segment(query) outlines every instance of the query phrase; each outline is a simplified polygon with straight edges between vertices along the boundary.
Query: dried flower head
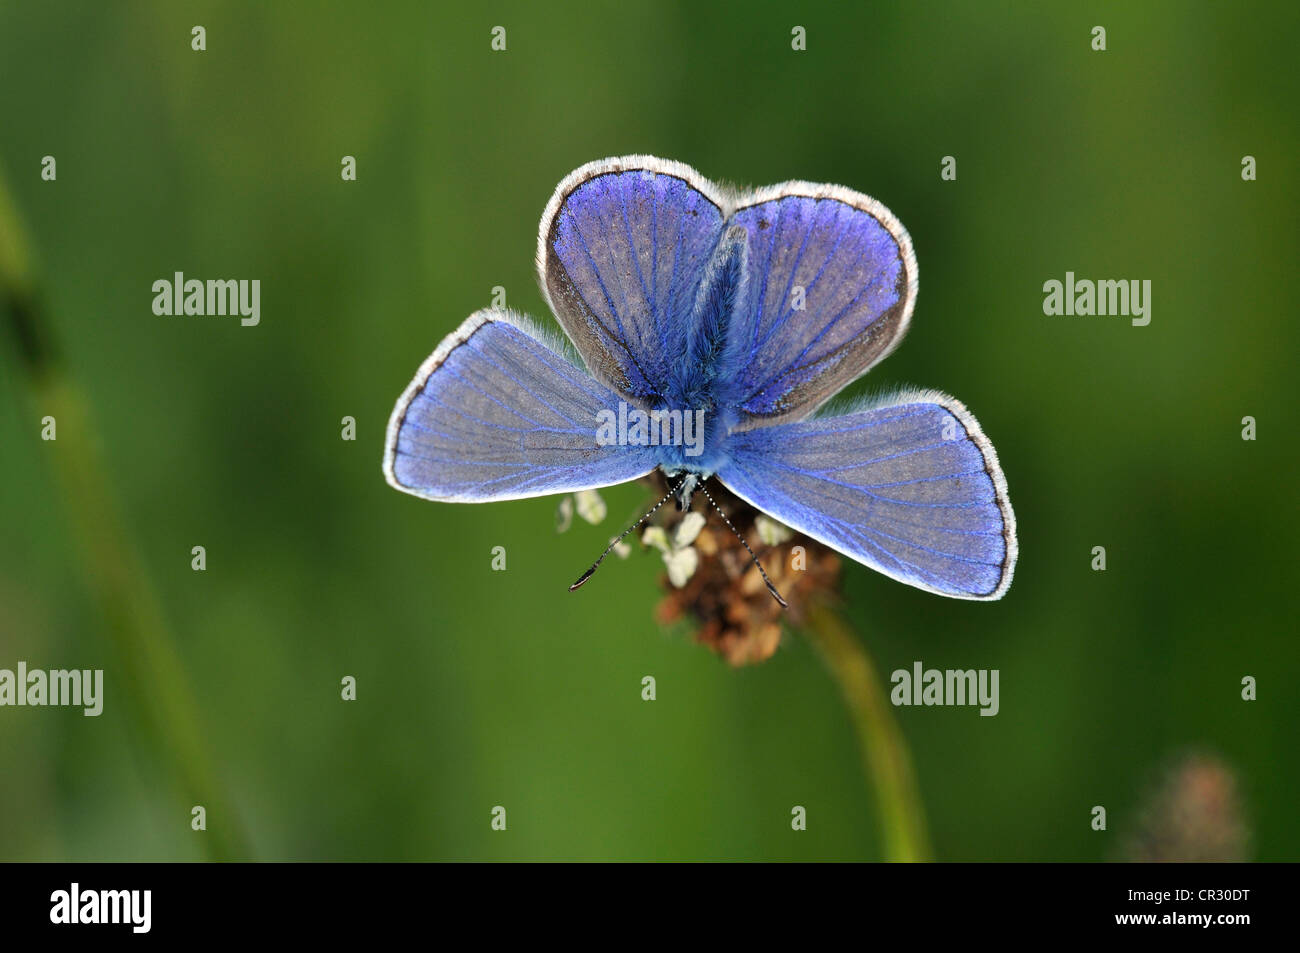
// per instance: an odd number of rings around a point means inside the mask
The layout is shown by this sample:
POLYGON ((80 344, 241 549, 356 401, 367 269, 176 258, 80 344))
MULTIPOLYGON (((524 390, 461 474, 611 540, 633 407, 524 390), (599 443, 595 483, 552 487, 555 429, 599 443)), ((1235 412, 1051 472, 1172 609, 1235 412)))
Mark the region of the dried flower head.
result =
MULTIPOLYGON (((687 515, 667 506, 661 507, 655 524, 662 536, 648 532, 653 544, 659 540, 680 540, 694 533, 687 545, 696 552, 693 571, 683 579, 665 553, 667 571, 661 582, 666 593, 656 609, 657 620, 666 623, 686 622, 693 625, 696 639, 736 666, 764 661, 773 655, 780 643, 783 623, 801 624, 803 607, 821 594, 834 592, 839 584, 840 557, 828 548, 799 535, 739 500, 715 482, 710 485, 710 493, 736 530, 749 544, 773 583, 790 605, 785 610, 772 596, 744 544, 702 497, 697 502, 698 509, 687 515), (677 534, 683 524, 687 533, 677 534)), ((667 492, 667 483, 660 477, 653 481, 660 494, 667 492)))
POLYGON ((1222 760, 1211 754, 1194 753, 1180 757, 1165 772, 1146 799, 1139 818, 1138 827, 1125 848, 1125 859, 1140 862, 1239 862, 1247 859, 1249 836, 1240 803, 1235 775, 1222 760))

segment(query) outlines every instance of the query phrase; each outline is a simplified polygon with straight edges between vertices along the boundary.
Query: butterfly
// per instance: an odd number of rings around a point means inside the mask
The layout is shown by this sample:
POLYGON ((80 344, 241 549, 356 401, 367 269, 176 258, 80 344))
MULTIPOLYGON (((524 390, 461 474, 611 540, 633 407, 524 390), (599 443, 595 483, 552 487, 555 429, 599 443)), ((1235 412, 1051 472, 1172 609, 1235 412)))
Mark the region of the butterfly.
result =
POLYGON ((1011 584, 1017 553, 1015 521, 997 454, 972 414, 958 400, 937 391, 908 389, 830 410, 827 401, 893 351, 909 328, 917 292, 917 264, 910 236, 882 203, 845 187, 794 181, 745 192, 717 185, 682 163, 640 155, 599 160, 576 169, 559 184, 541 218, 536 261, 542 291, 567 339, 501 307, 472 314, 435 349, 398 400, 388 423, 383 470, 391 486, 427 500, 489 502, 608 487, 662 470, 681 509, 714 477, 740 500, 828 547, 903 583, 948 597, 999 600, 1011 584), (700 425, 694 440, 681 439, 692 422, 700 425))

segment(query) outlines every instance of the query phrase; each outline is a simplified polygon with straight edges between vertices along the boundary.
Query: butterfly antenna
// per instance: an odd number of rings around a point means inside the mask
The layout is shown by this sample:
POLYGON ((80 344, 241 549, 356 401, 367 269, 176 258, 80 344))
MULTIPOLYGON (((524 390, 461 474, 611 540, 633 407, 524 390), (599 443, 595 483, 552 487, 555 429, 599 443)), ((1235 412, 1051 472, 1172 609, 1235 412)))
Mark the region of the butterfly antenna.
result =
POLYGON ((569 587, 569 591, 574 591, 581 587, 596 571, 604 559, 625 537, 636 529, 648 519, 668 500, 675 494, 680 485, 680 481, 677 487, 671 487, 666 495, 638 520, 626 529, 621 535, 614 539, 590 568, 585 572, 569 587))
POLYGON ((702 484, 699 488, 715 511, 720 515, 728 527, 742 544, 750 556, 754 564, 758 569, 769 591, 782 608, 788 608, 788 604, 782 597, 766 573, 761 564, 745 539, 741 536, 725 513, 716 503, 702 484))

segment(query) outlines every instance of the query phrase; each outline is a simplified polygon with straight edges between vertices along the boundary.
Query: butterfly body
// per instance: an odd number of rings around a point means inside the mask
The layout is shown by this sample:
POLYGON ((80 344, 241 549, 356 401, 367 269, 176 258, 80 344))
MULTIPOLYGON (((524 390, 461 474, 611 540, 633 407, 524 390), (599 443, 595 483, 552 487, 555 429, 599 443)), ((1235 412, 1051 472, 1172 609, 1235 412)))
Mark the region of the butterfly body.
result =
POLYGON ((911 321, 918 272, 910 238, 895 217, 874 199, 841 187, 794 181, 745 193, 721 188, 680 163, 634 155, 588 164, 561 181, 541 220, 537 261, 542 289, 568 341, 500 309, 477 313, 439 346, 398 401, 390 421, 383 469, 392 486, 432 500, 482 502, 609 486, 661 469, 684 507, 706 479, 716 477, 739 499, 852 558, 918 588, 958 598, 999 599, 1010 584, 1017 553, 1014 519, 997 455, 963 404, 937 391, 904 391, 827 415, 825 402, 896 348, 911 321))

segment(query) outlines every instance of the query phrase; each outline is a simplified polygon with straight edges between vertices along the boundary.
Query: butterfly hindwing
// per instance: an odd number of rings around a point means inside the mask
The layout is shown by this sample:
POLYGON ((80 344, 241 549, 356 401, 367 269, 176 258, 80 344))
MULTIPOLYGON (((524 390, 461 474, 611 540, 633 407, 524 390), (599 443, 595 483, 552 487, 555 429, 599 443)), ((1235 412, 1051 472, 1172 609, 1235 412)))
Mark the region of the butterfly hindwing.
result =
POLYGON ((917 268, 910 238, 896 218, 876 200, 841 187, 794 182, 765 188, 739 200, 727 225, 744 227, 748 235, 749 291, 746 307, 732 318, 726 365, 735 371, 721 399, 756 424, 803 418, 893 350, 907 331, 917 290, 917 268))
POLYGON ((541 219, 537 263, 542 286, 554 313, 590 370, 598 378, 628 398, 651 404, 673 399, 671 380, 690 342, 689 325, 704 272, 724 230, 724 199, 715 187, 685 165, 638 155, 595 162, 576 170, 561 183, 541 219))

